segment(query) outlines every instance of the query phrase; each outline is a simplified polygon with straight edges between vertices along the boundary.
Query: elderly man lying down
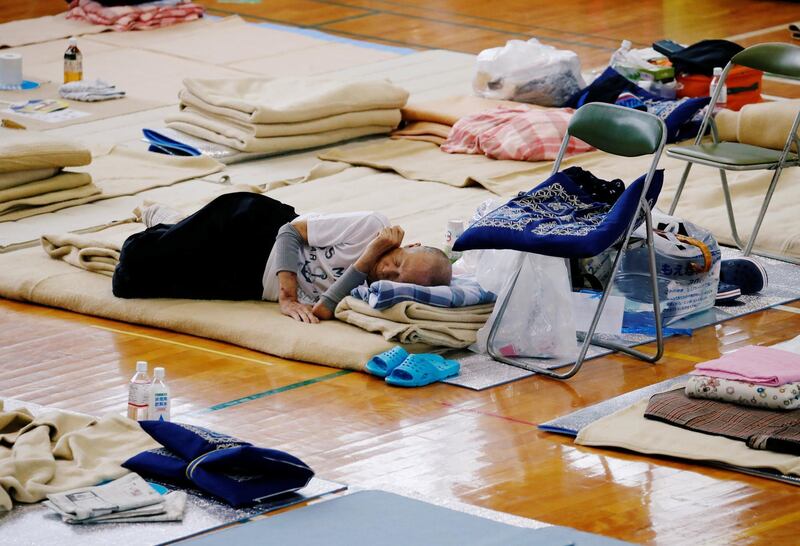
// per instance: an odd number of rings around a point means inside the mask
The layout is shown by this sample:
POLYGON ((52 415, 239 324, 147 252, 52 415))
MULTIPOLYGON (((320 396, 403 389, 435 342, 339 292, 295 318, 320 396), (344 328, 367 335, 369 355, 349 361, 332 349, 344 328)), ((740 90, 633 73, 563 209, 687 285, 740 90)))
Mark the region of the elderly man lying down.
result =
POLYGON ((181 221, 179 212, 155 204, 142 211, 147 230, 130 236, 125 242, 113 278, 113 294, 123 298, 152 298, 156 297, 241 300, 260 299, 279 302, 282 313, 302 322, 312 323, 332 318, 335 307, 354 288, 366 282, 389 280, 430 286, 450 284, 451 264, 441 250, 416 244, 401 246, 405 232, 398 226, 391 226, 385 216, 376 212, 297 215, 292 207, 263 195, 251 193, 233 193, 219 197, 194 214, 181 221))

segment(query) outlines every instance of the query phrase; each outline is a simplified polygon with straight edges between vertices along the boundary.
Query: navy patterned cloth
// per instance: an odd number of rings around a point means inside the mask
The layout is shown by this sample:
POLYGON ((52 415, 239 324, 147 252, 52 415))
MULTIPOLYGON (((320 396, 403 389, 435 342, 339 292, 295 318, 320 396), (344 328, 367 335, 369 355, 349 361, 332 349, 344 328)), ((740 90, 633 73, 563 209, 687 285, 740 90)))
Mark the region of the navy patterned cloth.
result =
MULTIPOLYGON (((528 192, 519 195, 474 223, 459 237, 453 248, 457 251, 477 249, 509 249, 565 258, 585 258, 595 256, 616 243, 622 238, 641 197, 646 175, 631 183, 613 205, 595 200, 565 172, 559 172, 528 192)), ((663 183, 663 170, 657 170, 654 176, 646 197, 652 207, 656 201, 663 183)), ((637 226, 645 219, 641 213, 635 222, 637 226)))

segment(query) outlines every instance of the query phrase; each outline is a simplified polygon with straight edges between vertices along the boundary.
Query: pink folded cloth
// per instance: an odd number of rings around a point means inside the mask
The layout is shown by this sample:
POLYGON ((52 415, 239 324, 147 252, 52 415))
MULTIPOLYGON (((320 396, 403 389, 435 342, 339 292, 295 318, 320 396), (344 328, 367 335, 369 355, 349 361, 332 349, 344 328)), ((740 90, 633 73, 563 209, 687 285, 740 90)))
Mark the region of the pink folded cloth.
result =
POLYGON ((154 2, 131 6, 106 7, 93 0, 71 0, 67 15, 68 19, 82 20, 96 24, 112 26, 116 31, 143 30, 168 26, 197 19, 203 15, 204 7, 190 2, 178 2, 174 1, 154 2))
MULTIPOLYGON (((554 108, 532 109, 524 107, 501 107, 461 118, 454 125, 445 143, 441 145, 441 150, 448 153, 482 154, 494 159, 529 161, 553 160, 557 157, 561 144, 574 110, 567 108, 554 108)), ((564 157, 594 150, 590 145, 571 137, 564 157)))
POLYGON ((800 381, 800 355, 783 350, 760 346, 747 346, 716 359, 696 365, 695 371, 689 372, 693 375, 701 375, 748 382, 761 385, 777 387, 789 383, 800 381))

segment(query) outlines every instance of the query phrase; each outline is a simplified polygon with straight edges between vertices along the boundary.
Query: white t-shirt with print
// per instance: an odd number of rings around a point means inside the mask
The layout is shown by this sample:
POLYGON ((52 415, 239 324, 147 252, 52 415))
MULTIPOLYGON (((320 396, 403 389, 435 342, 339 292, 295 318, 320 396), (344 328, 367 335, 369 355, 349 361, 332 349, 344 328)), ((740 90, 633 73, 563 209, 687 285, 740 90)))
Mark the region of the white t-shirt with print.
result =
MULTIPOLYGON (((362 211, 336 214, 318 214, 312 213, 299 216, 294 222, 305 220, 307 224, 308 243, 302 246, 298 256, 297 277, 298 289, 297 293, 298 301, 312 305, 361 255, 366 247, 375 237, 381 229, 390 225, 388 220, 382 213, 362 211)), ((280 291, 273 248, 266 266, 263 281, 263 300, 277 301, 280 291)))

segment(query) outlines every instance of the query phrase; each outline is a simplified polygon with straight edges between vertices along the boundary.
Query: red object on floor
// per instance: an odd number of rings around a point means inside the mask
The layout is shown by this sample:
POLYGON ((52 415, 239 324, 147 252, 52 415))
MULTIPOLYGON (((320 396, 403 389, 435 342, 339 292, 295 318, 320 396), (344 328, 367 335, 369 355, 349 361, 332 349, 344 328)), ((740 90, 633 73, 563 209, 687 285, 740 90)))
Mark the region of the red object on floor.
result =
MULTIPOLYGON (((727 92, 727 109, 738 111, 746 104, 757 103, 763 100, 761 96, 763 72, 742 66, 736 66, 731 69, 726 80, 727 92)), ((708 96, 711 81, 711 77, 697 74, 682 74, 677 77, 677 81, 684 86, 678 89, 678 97, 699 97, 708 96)))

